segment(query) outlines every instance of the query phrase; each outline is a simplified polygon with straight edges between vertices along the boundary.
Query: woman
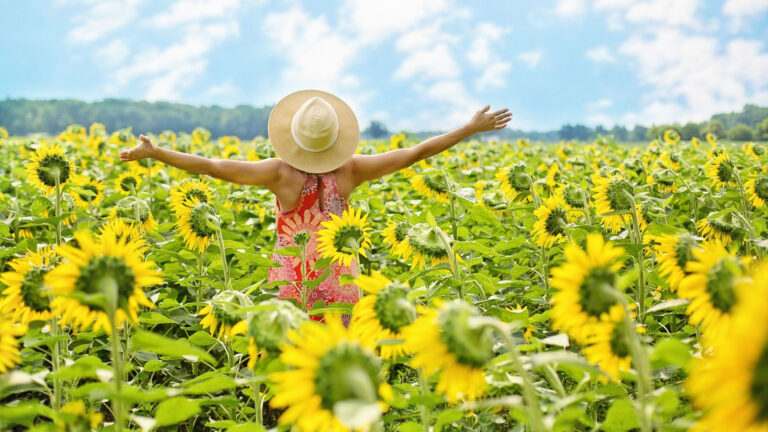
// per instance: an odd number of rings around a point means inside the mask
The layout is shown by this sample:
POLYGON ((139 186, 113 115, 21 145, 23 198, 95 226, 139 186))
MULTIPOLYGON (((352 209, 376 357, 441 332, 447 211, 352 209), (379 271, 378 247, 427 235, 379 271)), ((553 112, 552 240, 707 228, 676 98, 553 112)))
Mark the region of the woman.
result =
MULTIPOLYGON (((288 95, 276 104, 269 118, 268 127, 270 141, 280 159, 272 158, 256 162, 212 159, 156 147, 147 136, 140 135, 140 144, 120 154, 121 162, 151 158, 180 169, 239 184, 265 186, 276 196, 276 250, 297 245, 296 241, 306 242, 306 269, 301 272, 301 259, 273 254, 273 260, 282 266, 270 269, 269 281, 285 280, 295 282, 317 278, 325 271, 312 271, 319 256, 317 249, 317 231, 322 230, 321 222, 331 219, 330 214, 341 215, 353 190, 363 182, 376 179, 439 153, 476 133, 504 129, 512 116, 507 109, 489 112, 489 105, 477 111, 468 123, 450 132, 429 139, 413 147, 394 150, 376 155, 355 155, 359 138, 359 127, 353 111, 340 99, 328 93, 315 90, 304 90, 288 95), (307 232, 309 237, 298 235, 307 232)), ((311 293, 305 305, 309 309, 318 300, 328 303, 355 303, 358 299, 358 289, 352 285, 339 285, 341 274, 357 275, 354 261, 349 267, 334 262, 330 267, 331 273, 311 293)), ((300 299, 301 284, 281 286, 279 297, 300 299)))

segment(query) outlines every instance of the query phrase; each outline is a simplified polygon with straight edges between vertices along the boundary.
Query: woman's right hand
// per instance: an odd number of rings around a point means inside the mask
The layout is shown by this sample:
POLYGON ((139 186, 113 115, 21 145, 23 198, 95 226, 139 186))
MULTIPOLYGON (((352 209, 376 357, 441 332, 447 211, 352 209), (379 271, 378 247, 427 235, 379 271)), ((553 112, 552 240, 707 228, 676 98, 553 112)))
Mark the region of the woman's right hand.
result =
POLYGON ((154 151, 156 150, 156 146, 152 143, 150 139, 142 134, 139 137, 139 144, 132 148, 121 152, 120 155, 120 160, 123 162, 139 160, 153 157, 154 151))

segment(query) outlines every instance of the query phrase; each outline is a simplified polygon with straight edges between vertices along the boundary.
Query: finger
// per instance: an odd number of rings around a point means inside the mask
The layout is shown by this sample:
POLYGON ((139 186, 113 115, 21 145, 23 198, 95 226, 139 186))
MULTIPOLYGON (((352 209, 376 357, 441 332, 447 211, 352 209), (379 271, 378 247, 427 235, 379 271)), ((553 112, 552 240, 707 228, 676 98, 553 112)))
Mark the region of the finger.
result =
POLYGON ((507 122, 511 120, 511 116, 506 116, 508 117, 496 118, 494 121, 498 123, 499 122, 507 122))
POLYGON ((506 124, 504 124, 502 125, 494 126, 493 130, 500 130, 505 128, 506 126, 506 124))
POLYGON ((499 115, 495 118, 497 121, 503 119, 507 119, 512 117, 512 113, 508 113, 500 115, 499 115))
POLYGON ((490 105, 486 105, 486 106, 482 108, 482 109, 478 111, 482 113, 483 113, 487 112, 490 108, 490 105))
POLYGON ((150 139, 142 134, 141 134, 139 138, 144 142, 150 142, 150 139))
POLYGON ((497 116, 508 111, 509 109, 507 108, 506 108, 493 112, 494 117, 495 116, 497 116))

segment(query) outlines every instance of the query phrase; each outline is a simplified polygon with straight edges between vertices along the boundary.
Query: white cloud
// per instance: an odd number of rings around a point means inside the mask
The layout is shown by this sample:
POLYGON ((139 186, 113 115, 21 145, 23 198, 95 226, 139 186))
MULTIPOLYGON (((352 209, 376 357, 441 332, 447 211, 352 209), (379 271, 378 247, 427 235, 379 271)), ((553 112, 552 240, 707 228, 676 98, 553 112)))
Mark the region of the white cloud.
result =
POLYGON ((482 91, 488 88, 494 88, 504 87, 506 83, 505 77, 512 68, 511 63, 502 59, 502 57, 492 48, 492 44, 502 38, 505 34, 509 33, 509 29, 500 27, 494 24, 488 22, 479 24, 474 32, 474 39, 470 45, 467 54, 467 58, 471 65, 483 73, 475 80, 475 88, 482 91))
POLYGON ((734 17, 740 17, 759 14, 768 10, 768 0, 726 0, 726 1, 722 8, 724 14, 734 17))
POLYGON ((159 28, 169 28, 176 27, 183 24, 196 23, 206 19, 217 18, 226 18, 238 9, 240 0, 178 0, 167 10, 157 14, 147 20, 146 24, 152 27, 159 28))
POLYGON ((69 41, 76 43, 90 43, 95 42, 123 28, 135 21, 141 0, 128 0, 124 1, 114 0, 105 0, 89 4, 85 12, 75 17, 74 20, 75 26, 68 32, 67 37, 69 41))
POLYGON ((232 95, 236 93, 237 89, 230 80, 225 81, 225 82, 211 86, 206 92, 207 95, 212 96, 223 96, 232 95))
POLYGON ((557 15, 564 17, 570 17, 577 16, 583 14, 586 10, 586 4, 584 0, 558 0, 555 6, 554 13, 557 15))
POLYGON ((588 106, 589 109, 602 109, 610 107, 613 105, 613 101, 607 98, 603 98, 589 103, 588 106))
POLYGON ((106 66, 113 68, 123 63, 130 54, 130 49, 122 39, 117 39, 97 50, 95 54, 98 59, 106 66))
POLYGON ((537 50, 532 51, 524 52, 518 55, 518 59, 532 69, 536 68, 540 62, 542 57, 542 52, 537 50))
POLYGON ((351 23, 352 31, 361 43, 374 43, 385 39, 395 34, 401 33, 412 29, 426 19, 452 11, 459 13, 464 13, 461 9, 457 8, 445 0, 389 0, 385 1, 377 0, 347 0, 342 6, 340 11, 341 21, 351 23))
POLYGON ((644 107, 640 112, 627 115, 625 119, 639 119, 645 123, 657 123, 671 121, 699 120, 717 112, 738 110, 746 103, 768 103, 768 75, 763 72, 768 69, 768 55, 762 41, 739 39, 730 41, 724 47, 716 37, 694 35, 675 29, 662 29, 649 36, 633 35, 620 47, 619 52, 633 59, 636 64, 640 83, 646 85, 650 90, 643 99, 644 107))
POLYGON ((600 63, 610 63, 615 61, 615 59, 608 48, 604 46, 599 46, 586 51, 586 57, 595 62, 600 63))
POLYGON ((457 63, 453 55, 447 45, 440 44, 434 47, 421 49, 409 52, 407 56, 394 73, 394 78, 402 80, 414 79, 421 80, 425 80, 445 78, 454 78, 458 76, 460 71, 457 63))
POLYGON ((699 27, 701 22, 697 15, 702 0, 596 0, 593 6, 595 10, 615 12, 609 15, 608 25, 617 28, 623 27, 622 21, 636 25, 645 26, 650 25, 699 27))
POLYGON ((487 67, 483 68, 483 74, 475 81, 475 87, 479 90, 484 90, 488 88, 500 88, 506 86, 506 80, 505 78, 512 67, 509 62, 500 61, 492 63, 487 67))

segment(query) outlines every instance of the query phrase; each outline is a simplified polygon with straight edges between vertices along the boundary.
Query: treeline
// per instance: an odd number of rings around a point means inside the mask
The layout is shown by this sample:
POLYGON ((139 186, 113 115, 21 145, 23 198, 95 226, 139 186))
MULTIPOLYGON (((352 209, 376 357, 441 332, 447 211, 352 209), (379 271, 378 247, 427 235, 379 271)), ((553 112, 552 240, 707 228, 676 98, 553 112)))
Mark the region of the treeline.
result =
MULTIPOLYGON (((131 126, 134 132, 148 132, 159 133, 165 130, 180 132, 190 132, 197 127, 202 127, 210 131, 213 137, 232 135, 247 139, 267 135, 267 123, 272 107, 266 106, 261 108, 245 105, 228 108, 213 106, 195 106, 175 103, 134 101, 123 99, 107 99, 98 102, 88 103, 76 100, 43 100, 7 99, 0 102, 0 123, 11 135, 23 135, 37 133, 57 134, 73 123, 87 126, 95 122, 103 123, 109 132, 131 126)), ((741 112, 716 114, 707 121, 696 123, 654 125, 650 127, 639 125, 629 128, 618 125, 610 129, 599 126, 593 128, 579 124, 567 124, 556 130, 541 132, 506 129, 488 134, 504 139, 529 138, 535 141, 575 140, 588 141, 600 136, 612 135, 616 141, 644 141, 660 137, 666 129, 675 129, 685 141, 695 137, 704 137, 707 133, 737 141, 768 140, 768 107, 747 104, 741 112)), ((362 132, 363 138, 386 138, 392 133, 382 122, 373 121, 362 132)), ((414 131, 419 138, 439 134, 439 131, 414 131)))
POLYGON ((243 105, 232 108, 224 108, 216 106, 194 106, 176 103, 135 101, 122 99, 107 99, 98 102, 88 103, 76 100, 43 100, 7 99, 0 102, 0 126, 5 127, 11 135, 24 135, 32 133, 40 133, 57 134, 73 123, 88 126, 95 122, 103 123, 109 132, 131 126, 134 132, 146 132, 159 133, 165 130, 191 132, 195 128, 201 126, 210 131, 213 137, 232 135, 244 138, 267 135, 267 122, 272 106, 259 108, 243 105))

